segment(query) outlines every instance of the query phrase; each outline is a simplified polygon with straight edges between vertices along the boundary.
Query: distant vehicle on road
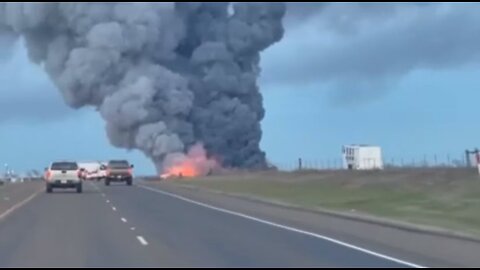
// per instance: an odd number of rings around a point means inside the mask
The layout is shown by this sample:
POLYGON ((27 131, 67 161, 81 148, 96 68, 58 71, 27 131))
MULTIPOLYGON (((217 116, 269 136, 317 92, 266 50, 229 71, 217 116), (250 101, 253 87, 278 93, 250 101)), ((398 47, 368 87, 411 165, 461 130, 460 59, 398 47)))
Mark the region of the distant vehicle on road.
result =
POLYGON ((129 162, 125 160, 112 160, 110 161, 109 161, 106 167, 106 172, 105 185, 109 186, 111 182, 126 182, 126 184, 130 186, 132 185, 133 175, 133 170, 134 166, 129 164, 129 162))
POLYGON ((104 180, 106 179, 107 173, 107 165, 108 165, 106 162, 105 164, 101 164, 100 168, 99 169, 97 181, 104 180))
POLYGON ((47 168, 45 173, 46 189, 47 194, 53 192, 53 188, 75 188, 77 193, 82 193, 82 186, 81 173, 84 169, 80 169, 76 162, 69 162, 64 161, 60 162, 54 162, 47 168))
POLYGON ((84 180, 96 180, 98 181, 104 178, 101 171, 102 164, 99 162, 80 162, 82 163, 78 163, 79 167, 83 169, 84 169, 81 174, 81 178, 84 180))

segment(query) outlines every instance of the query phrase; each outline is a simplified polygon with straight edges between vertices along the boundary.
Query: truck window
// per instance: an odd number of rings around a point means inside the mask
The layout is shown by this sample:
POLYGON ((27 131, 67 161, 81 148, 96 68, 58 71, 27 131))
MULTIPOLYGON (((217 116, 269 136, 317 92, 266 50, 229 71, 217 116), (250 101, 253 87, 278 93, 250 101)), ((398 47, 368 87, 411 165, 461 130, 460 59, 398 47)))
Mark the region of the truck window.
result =
POLYGON ((128 162, 126 161, 113 161, 109 162, 109 167, 112 168, 117 169, 121 169, 130 168, 130 166, 128 162))
POLYGON ((78 166, 77 163, 73 162, 56 162, 52 164, 51 169, 51 170, 56 171, 73 170, 78 170, 78 166))

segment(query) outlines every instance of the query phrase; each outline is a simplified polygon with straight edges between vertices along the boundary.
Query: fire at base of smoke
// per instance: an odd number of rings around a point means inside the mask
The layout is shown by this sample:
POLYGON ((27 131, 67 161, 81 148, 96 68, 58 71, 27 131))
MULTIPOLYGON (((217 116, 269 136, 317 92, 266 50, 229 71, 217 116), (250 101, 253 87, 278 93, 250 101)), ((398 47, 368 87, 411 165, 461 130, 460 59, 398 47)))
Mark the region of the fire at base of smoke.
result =
POLYGON ((178 177, 182 178, 184 177, 189 178, 208 175, 215 169, 220 167, 220 165, 215 159, 207 157, 207 154, 202 144, 201 143, 197 143, 188 150, 187 154, 179 153, 172 153, 167 155, 163 163, 163 174, 160 176, 163 178, 178 177))
POLYGON ((204 168, 212 167, 210 159, 192 161, 188 154, 183 153, 196 142, 202 142, 209 155, 220 156, 225 167, 266 167, 265 153, 260 149, 261 131, 260 122, 264 115, 262 97, 256 84, 259 73, 260 53, 283 37, 282 19, 286 11, 286 3, 183 3, 0 3, 0 35, 24 36, 31 61, 43 66, 62 94, 67 104, 73 107, 92 106, 97 108, 106 122, 107 134, 113 146, 140 150, 153 161, 159 171, 188 167, 187 174, 204 173, 204 168))

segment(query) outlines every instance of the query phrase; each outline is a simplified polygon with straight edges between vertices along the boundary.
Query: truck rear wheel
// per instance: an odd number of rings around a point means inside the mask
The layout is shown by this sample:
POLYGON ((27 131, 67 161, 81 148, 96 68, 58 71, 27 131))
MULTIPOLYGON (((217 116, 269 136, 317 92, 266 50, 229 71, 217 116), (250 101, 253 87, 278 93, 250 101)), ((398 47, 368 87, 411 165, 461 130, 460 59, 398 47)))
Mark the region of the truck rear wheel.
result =
POLYGON ((46 187, 46 192, 48 193, 52 193, 53 189, 51 185, 49 184, 47 184, 46 187))
POLYGON ((78 193, 82 193, 82 184, 77 184, 76 191, 78 193))
POLYGON ((110 185, 110 183, 109 179, 105 179, 105 185, 108 186, 110 185))
POLYGON ((126 181, 128 186, 131 186, 132 184, 132 179, 130 178, 131 179, 127 179, 127 181, 126 181))

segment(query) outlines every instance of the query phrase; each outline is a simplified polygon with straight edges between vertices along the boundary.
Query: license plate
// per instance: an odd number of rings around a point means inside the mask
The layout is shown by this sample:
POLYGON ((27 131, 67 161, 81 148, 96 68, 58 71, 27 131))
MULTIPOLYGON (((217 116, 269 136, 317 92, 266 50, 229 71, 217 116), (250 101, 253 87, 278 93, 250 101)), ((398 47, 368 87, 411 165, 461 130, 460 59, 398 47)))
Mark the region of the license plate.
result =
POLYGON ((122 178, 120 177, 122 176, 117 176, 118 179, 122 178))
POLYGON ((67 184, 69 182, 66 180, 62 180, 61 183, 63 184, 67 184))

